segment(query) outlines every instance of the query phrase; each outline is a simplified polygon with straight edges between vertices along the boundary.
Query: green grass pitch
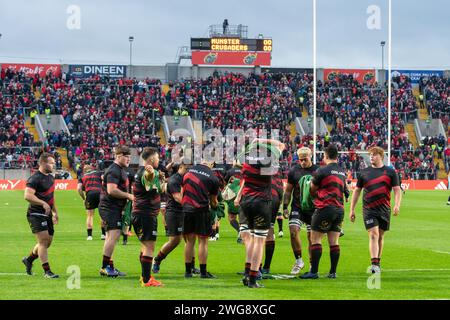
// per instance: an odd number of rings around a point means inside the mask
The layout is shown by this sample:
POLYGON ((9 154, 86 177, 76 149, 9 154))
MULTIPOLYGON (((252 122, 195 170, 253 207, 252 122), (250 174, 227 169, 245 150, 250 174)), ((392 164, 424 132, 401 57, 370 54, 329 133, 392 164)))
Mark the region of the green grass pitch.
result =
MULTIPOLYGON (((27 204, 23 199, 23 191, 2 191, 0 195, 0 210, 1 214, 0 235, 0 299, 177 299, 238 299, 247 300, 282 299, 450 299, 450 207, 446 206, 448 193, 444 191, 410 191, 404 196, 400 216, 392 218, 391 231, 387 233, 382 261, 383 272, 380 281, 380 289, 368 289, 367 282, 370 275, 366 273, 370 260, 368 249, 368 239, 360 214, 355 224, 348 222, 348 203, 344 225, 345 235, 340 241, 341 255, 338 270, 338 278, 333 280, 325 278, 329 267, 329 251, 324 238, 324 248, 319 270, 322 279, 305 281, 297 279, 283 280, 262 280, 267 288, 254 290, 243 287, 236 272, 244 268, 244 246, 236 243, 236 234, 225 219, 221 222, 220 241, 209 243, 208 269, 219 279, 184 279, 183 244, 174 250, 162 264, 161 271, 157 278, 165 284, 163 288, 140 288, 138 280, 140 274, 139 243, 135 236, 131 237, 127 246, 117 245, 114 258, 115 264, 120 270, 128 273, 128 277, 113 279, 99 277, 103 243, 100 239, 99 220, 97 212, 94 227, 94 241, 86 242, 85 211, 81 200, 75 191, 58 191, 55 195, 60 217, 60 224, 56 226, 54 242, 49 251, 50 263, 53 271, 61 275, 60 279, 44 279, 40 261, 36 260, 34 266, 34 276, 27 276, 20 258, 28 254, 35 243, 35 239, 30 230, 25 216, 27 204), (67 271, 71 265, 79 266, 81 272, 80 289, 68 289, 67 282, 71 275, 67 271)), ((273 274, 289 274, 294 261, 290 245, 287 221, 283 221, 285 237, 276 239, 276 247, 271 270, 273 274)), ((162 234, 157 240, 157 250, 167 240, 162 234)), ((304 261, 308 261, 307 250, 304 244, 304 261)), ((301 237, 305 245, 306 233, 302 230, 301 237)), ((159 231, 163 230, 160 222, 159 231)))

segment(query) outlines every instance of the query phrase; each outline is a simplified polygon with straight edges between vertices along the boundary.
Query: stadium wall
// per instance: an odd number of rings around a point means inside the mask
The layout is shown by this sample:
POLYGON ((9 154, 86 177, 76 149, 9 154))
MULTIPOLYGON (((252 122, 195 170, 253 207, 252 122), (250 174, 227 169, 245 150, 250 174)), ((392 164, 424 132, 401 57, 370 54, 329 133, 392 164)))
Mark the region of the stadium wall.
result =
POLYGON ((29 178, 31 174, 30 169, 4 169, 0 170, 0 182, 1 180, 1 179, 12 180, 25 180, 29 178))

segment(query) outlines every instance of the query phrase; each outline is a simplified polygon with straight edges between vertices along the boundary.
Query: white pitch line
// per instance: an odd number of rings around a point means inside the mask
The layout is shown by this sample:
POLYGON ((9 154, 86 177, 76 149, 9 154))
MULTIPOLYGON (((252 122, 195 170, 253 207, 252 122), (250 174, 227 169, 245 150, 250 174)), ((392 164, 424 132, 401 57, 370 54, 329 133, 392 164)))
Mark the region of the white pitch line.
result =
POLYGON ((401 272, 418 271, 450 271, 450 269, 446 268, 442 268, 444 269, 382 269, 382 272, 401 272))
POLYGON ((433 250, 433 252, 445 254, 450 254, 450 252, 446 252, 442 251, 433 250))

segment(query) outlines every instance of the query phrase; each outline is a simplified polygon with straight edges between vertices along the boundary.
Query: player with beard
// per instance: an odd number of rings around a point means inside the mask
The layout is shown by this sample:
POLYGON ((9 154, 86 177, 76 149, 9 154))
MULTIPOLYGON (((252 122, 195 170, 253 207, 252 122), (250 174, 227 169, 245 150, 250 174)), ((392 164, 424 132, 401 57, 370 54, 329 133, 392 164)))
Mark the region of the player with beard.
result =
POLYGON ((158 287, 163 284, 156 280, 151 274, 151 268, 153 259, 155 244, 157 237, 158 216, 160 211, 161 203, 161 199, 160 195, 165 189, 165 176, 158 171, 159 157, 158 149, 148 147, 144 148, 141 156, 143 160, 143 166, 139 168, 134 180, 133 187, 134 198, 132 212, 132 223, 136 234, 141 244, 140 261, 142 270, 140 282, 143 287, 158 287))
POLYGON ((24 196, 25 200, 29 202, 29 206, 27 212, 27 218, 32 232, 36 237, 37 243, 32 250, 29 256, 22 259, 22 261, 25 265, 27 274, 32 276, 32 269, 33 261, 39 257, 42 263, 45 278, 58 278, 60 277, 52 272, 48 260, 48 248, 51 246, 54 234, 54 224, 58 224, 58 215, 54 199, 55 182, 52 174, 55 164, 54 156, 48 153, 43 153, 39 158, 39 170, 29 178, 27 182, 24 196))
POLYGON ((125 274, 117 270, 114 266, 111 259, 114 251, 115 246, 120 237, 122 230, 122 213, 125 207, 127 200, 134 201, 133 194, 128 193, 129 181, 125 168, 129 167, 131 153, 127 146, 117 146, 115 149, 115 160, 107 169, 104 174, 99 209, 100 216, 104 222, 106 230, 106 239, 104 245, 103 252, 102 267, 100 271, 100 275, 110 277, 125 276, 125 274))

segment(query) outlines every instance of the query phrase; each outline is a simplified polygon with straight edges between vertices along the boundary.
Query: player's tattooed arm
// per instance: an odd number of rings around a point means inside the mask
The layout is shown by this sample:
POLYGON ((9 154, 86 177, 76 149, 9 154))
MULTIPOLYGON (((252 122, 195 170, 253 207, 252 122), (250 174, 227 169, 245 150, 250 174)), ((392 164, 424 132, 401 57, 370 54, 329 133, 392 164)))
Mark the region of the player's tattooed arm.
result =
POLYGON ((291 201, 292 195, 293 185, 287 182, 286 187, 283 200, 283 215, 285 219, 289 218, 289 212, 288 208, 289 204, 291 201))

